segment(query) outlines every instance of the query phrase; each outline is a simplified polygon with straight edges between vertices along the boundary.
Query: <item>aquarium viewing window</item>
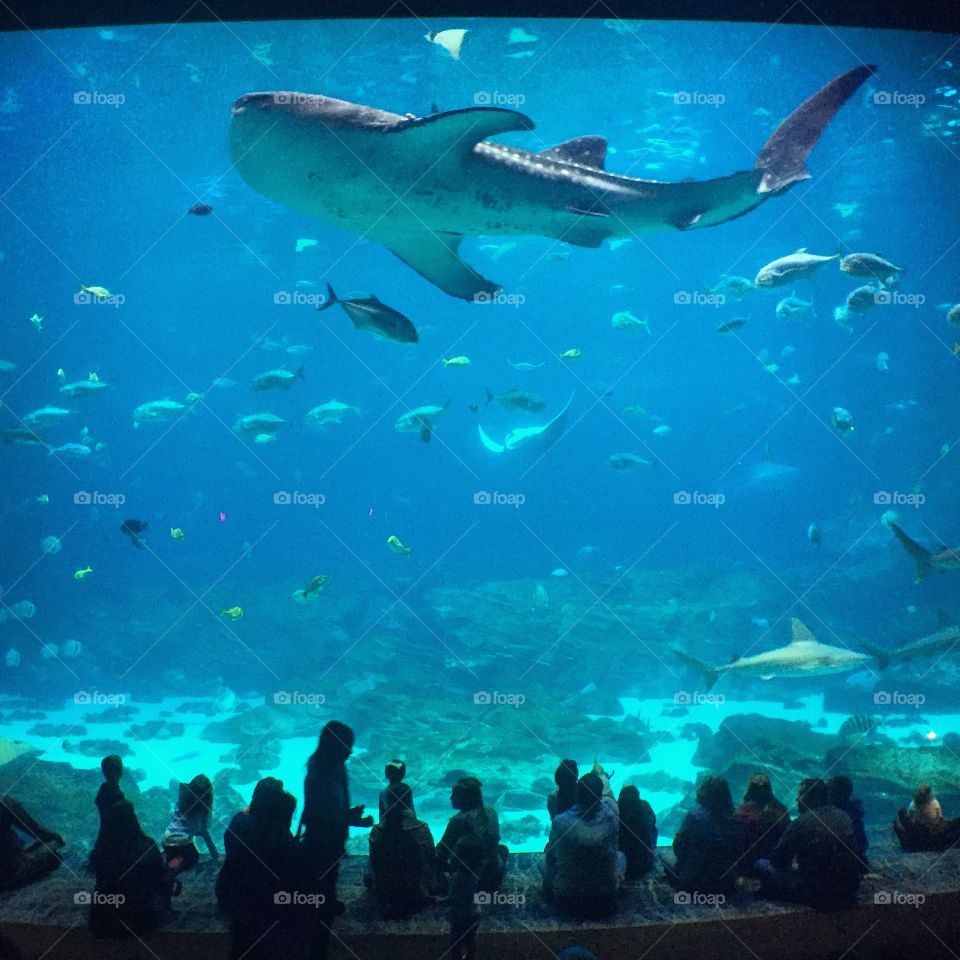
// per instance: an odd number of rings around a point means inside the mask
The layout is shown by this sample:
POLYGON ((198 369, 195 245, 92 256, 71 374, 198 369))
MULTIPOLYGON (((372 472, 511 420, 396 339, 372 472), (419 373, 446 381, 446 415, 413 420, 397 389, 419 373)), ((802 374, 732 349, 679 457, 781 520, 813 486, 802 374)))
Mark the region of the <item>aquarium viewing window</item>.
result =
POLYGON ((408 957, 663 957, 668 923, 680 954, 891 957, 909 941, 946 958, 960 941, 955 907, 960 808, 958 425, 960 254, 956 228, 960 61, 954 11, 916 23, 923 11, 790 12, 743 9, 715 22, 703 11, 490 9, 308 11, 237 6, 224 10, 14 11, 0 17, 0 274, 2 278, 0 664, 0 936, 29 957, 160 956, 408 957), (810 910, 843 910, 806 943, 810 910), (811 849, 831 851, 810 884, 811 849))

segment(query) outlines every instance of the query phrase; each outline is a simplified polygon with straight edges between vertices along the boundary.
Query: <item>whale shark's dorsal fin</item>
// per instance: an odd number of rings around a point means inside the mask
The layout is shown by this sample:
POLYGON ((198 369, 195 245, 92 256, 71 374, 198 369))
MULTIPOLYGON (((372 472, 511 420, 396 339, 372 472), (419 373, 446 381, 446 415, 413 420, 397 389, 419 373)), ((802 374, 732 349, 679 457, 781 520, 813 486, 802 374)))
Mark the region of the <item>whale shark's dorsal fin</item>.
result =
POLYGON ((791 618, 791 627, 792 631, 791 644, 804 643, 816 643, 816 639, 808 627, 806 627, 798 618, 791 618))
POLYGON ((424 117, 413 117, 383 128, 383 133, 410 138, 410 149, 420 149, 430 151, 438 158, 456 147, 467 153, 480 141, 506 132, 532 130, 535 123, 528 117, 518 111, 489 107, 472 107, 437 113, 424 117))
POLYGON ((600 170, 604 169, 607 150, 607 142, 605 138, 598 136, 581 136, 563 142, 545 150, 541 151, 539 155, 551 159, 574 163, 600 170))

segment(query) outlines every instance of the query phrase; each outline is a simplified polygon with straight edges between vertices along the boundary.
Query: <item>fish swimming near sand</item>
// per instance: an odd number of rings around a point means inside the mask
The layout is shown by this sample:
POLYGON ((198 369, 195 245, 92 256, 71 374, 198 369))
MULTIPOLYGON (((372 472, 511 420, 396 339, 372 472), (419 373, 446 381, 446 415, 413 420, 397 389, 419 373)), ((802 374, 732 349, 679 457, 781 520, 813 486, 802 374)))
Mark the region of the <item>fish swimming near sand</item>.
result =
POLYGON ((717 225, 741 216, 809 176, 804 163, 830 121, 876 69, 862 64, 833 79, 791 113, 762 146, 753 169, 710 180, 664 183, 606 172, 607 140, 598 136, 581 136, 537 153, 488 141, 489 137, 533 129, 533 121, 518 111, 493 107, 462 108, 419 117, 394 113, 317 94, 278 91, 247 93, 233 103, 229 142, 234 166, 251 187, 275 201, 381 244, 445 293, 462 299, 488 302, 500 285, 484 277, 458 257, 464 236, 537 235, 597 249, 607 240, 659 230, 689 230, 717 225))
POLYGON ((674 651, 680 659, 705 676, 708 691, 720 677, 726 675, 752 676, 767 680, 777 677, 803 677, 844 672, 860 666, 870 659, 869 654, 824 644, 817 641, 811 631, 798 618, 791 618, 791 642, 786 646, 762 653, 736 659, 726 665, 713 665, 692 657, 679 650, 674 651))

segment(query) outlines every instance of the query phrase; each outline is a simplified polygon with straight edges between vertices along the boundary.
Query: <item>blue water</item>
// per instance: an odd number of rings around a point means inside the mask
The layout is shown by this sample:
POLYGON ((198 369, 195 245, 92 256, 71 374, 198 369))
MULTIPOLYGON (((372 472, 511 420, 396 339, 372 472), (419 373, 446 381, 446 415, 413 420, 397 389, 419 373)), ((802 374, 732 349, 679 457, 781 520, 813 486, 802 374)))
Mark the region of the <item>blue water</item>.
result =
MULTIPOLYGON (((443 705, 417 702, 419 681, 449 683, 453 697, 484 688, 556 690, 559 716, 582 717, 577 691, 591 681, 613 696, 668 696, 684 680, 667 642, 714 662, 786 643, 789 615, 806 620, 822 642, 907 643, 960 613, 950 573, 914 585, 912 563, 881 522, 876 492, 923 493, 923 506, 893 505, 916 540, 957 544, 957 362, 943 304, 956 303, 960 248, 956 243, 955 71, 941 37, 779 26, 476 21, 459 24, 382 21, 148 27, 1 37, 3 358, 17 367, 0 375, 4 428, 49 402, 77 412, 45 433, 51 443, 77 442, 81 426, 104 448, 89 462, 62 461, 33 446, 0 446, 3 604, 30 599, 37 615, 0 624, 0 645, 20 652, 20 666, 0 671, 4 691, 46 704, 92 687, 150 697, 212 697, 224 686, 252 701, 298 685, 326 691, 332 716, 340 683, 377 674, 376 711, 429 721, 443 705), (233 173, 226 142, 232 101, 250 90, 306 90, 415 115, 469 106, 492 91, 512 99, 537 127, 501 140, 535 151, 582 133, 609 138, 608 170, 661 180, 702 179, 748 169, 775 124, 827 80, 861 62, 878 63, 878 73, 835 118, 808 162, 812 178, 739 220, 708 230, 645 235, 613 250, 571 248, 568 260, 546 259, 563 246, 531 237, 501 253, 483 248, 515 238, 467 238, 462 257, 523 303, 481 306, 447 298, 380 247, 268 201, 233 173), (574 618, 607 608, 639 576, 647 603, 740 602, 713 589, 728 574, 742 575, 760 595, 714 629, 692 613, 672 635, 621 608, 603 635, 531 675, 529 666, 565 638, 525 628, 517 657, 488 650, 482 667, 436 608, 459 591, 475 637, 491 616, 480 594, 492 582, 530 608, 537 582, 574 618), (804 246, 814 253, 873 251, 906 268, 897 303, 854 318, 851 333, 833 323, 833 310, 860 283, 828 264, 816 279, 717 307, 675 304, 677 292, 703 291, 728 273, 752 278, 763 264, 804 246), (411 318, 422 334, 417 347, 386 343, 354 330, 342 311, 275 303, 278 292, 321 293, 329 280, 341 296, 373 293, 411 318), (477 423, 493 436, 552 417, 573 394, 566 434, 542 458, 495 458, 480 446, 477 423), (429 445, 393 426, 406 409, 451 401, 429 445), (548 409, 534 416, 484 405, 484 391, 516 387, 543 395, 548 409), (237 416, 268 410, 290 421, 267 446, 231 431, 237 416), (137 405, 203 394, 178 420, 132 428, 137 405), (58 368, 73 382, 94 371, 114 389, 100 398, 60 403, 58 368), (333 398, 361 408, 322 432, 303 425, 305 411, 333 398), (251 392, 250 378, 275 366, 305 369, 290 391, 251 392), (470 28, 459 63, 422 35, 451 25, 470 28), (813 302, 815 312, 784 322, 774 305, 790 292, 813 302), (290 594, 320 573, 332 579, 313 606, 294 604, 290 594), (105 286, 122 304, 75 304, 80 284, 105 286), (129 517, 149 522, 145 550, 136 550, 118 528, 129 517), (649 319, 649 333, 615 331, 610 317, 622 310, 649 319), (675 505, 678 490, 724 495, 722 507, 675 505), (623 451, 654 461, 636 472, 612 471, 607 459, 623 451), (274 504, 278 490, 324 495, 321 507, 274 504), (522 507, 475 504, 478 490, 523 495, 522 507), (42 658, 41 646, 80 639, 81 656, 42 658), (78 491, 123 496, 121 508, 74 503, 78 491), (771 463, 795 468, 773 483, 751 484, 753 471, 771 463), (842 436, 829 426, 834 406, 850 410, 857 428, 842 436), (311 348, 301 357, 261 349, 262 338, 311 348), (677 105, 676 91, 697 92, 724 103, 677 105), (749 316, 735 336, 718 336, 717 324, 749 316), (43 555, 38 544, 50 534, 63 542, 59 554, 43 555), (443 368, 440 359, 467 354, 472 366, 443 368), (210 217, 184 215, 199 200, 215 207, 210 217), (523 27, 536 42, 508 43, 511 28, 523 27), (392 534, 412 549, 409 558, 387 548, 392 534), (876 103, 884 91, 925 102, 876 103), (507 361, 546 363, 530 373, 513 370, 507 361), (809 523, 823 531, 819 549, 806 540, 809 523), (245 616, 230 623, 219 612, 236 605, 245 616), (772 623, 769 635, 749 624, 757 616, 772 623)), ((774 699, 815 695, 844 679, 775 681, 774 699)), ((770 690, 759 679, 739 689, 756 700, 770 690)))

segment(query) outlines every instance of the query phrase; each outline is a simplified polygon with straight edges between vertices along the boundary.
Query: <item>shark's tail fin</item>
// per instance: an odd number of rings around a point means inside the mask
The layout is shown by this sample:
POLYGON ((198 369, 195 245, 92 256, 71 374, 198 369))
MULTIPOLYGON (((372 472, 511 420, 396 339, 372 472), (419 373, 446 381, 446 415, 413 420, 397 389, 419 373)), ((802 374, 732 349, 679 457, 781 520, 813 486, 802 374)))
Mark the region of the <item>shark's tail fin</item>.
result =
POLYGON ((325 302, 317 307, 317 310, 321 312, 338 302, 336 295, 330 283, 327 281, 327 296, 325 302))
POLYGON ((673 653, 681 660, 704 677, 706 682, 706 690, 709 691, 713 686, 717 680, 719 675, 716 667, 706 662, 693 657, 674 647, 673 653))
POLYGON ((889 527, 916 563, 916 582, 922 581, 931 570, 931 552, 908 536, 897 524, 890 523, 889 527))
POLYGON ((861 65, 833 79, 789 115, 774 132, 760 151, 755 167, 764 173, 757 192, 762 193, 778 192, 797 182, 811 177, 805 167, 806 158, 815 146, 826 127, 840 108, 875 71, 874 65, 861 65))
POLYGON ((863 640, 858 640, 856 645, 860 650, 869 655, 876 661, 878 667, 882 672, 889 666, 893 653, 890 649, 884 648, 863 640))

